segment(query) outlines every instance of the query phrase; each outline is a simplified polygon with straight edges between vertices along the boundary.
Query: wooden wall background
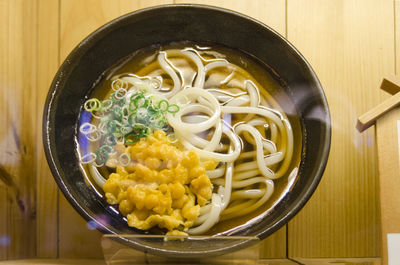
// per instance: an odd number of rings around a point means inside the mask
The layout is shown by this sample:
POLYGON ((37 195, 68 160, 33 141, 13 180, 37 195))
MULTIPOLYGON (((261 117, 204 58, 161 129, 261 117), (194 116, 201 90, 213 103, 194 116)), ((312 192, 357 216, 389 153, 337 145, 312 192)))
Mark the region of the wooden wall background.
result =
MULTIPOLYGON (((262 258, 380 257, 380 234, 378 180, 376 149, 373 128, 360 135, 355 129, 356 117, 383 100, 386 95, 378 89, 382 76, 389 74, 400 74, 400 0, 263 0, 199 0, 190 2, 224 7, 238 11, 260 20, 273 28, 294 44, 307 59, 315 70, 325 90, 331 112, 333 131, 331 152, 327 168, 318 189, 303 210, 286 226, 264 241, 262 245, 262 258)), ((100 232, 89 230, 84 220, 76 213, 58 190, 48 168, 42 146, 41 125, 43 105, 51 81, 58 67, 75 45, 91 32, 105 23, 123 14, 145 7, 162 4, 187 2, 167 0, 0 0, 0 202, 0 260, 36 257, 43 258, 102 258, 100 243, 100 232)))

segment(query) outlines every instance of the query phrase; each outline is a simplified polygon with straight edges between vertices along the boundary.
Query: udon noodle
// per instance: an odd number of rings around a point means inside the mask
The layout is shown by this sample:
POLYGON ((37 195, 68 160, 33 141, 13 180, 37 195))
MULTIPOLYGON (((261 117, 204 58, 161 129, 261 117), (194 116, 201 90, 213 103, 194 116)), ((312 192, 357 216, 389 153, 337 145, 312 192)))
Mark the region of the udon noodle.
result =
MULTIPOLYGON (((291 179, 297 177, 297 168, 292 164, 294 143, 292 128, 286 115, 280 110, 272 106, 271 101, 260 94, 260 88, 255 79, 241 67, 229 61, 222 55, 208 48, 194 47, 162 50, 144 60, 144 66, 135 73, 118 74, 111 77, 111 88, 103 101, 91 99, 85 103, 85 110, 92 114, 91 120, 80 124, 80 133, 92 143, 93 147, 85 151, 81 148, 81 162, 89 167, 90 174, 97 185, 102 188, 109 177, 105 167, 114 172, 117 167, 127 167, 139 163, 118 147, 124 149, 143 138, 147 138, 158 130, 163 130, 171 144, 182 150, 195 152, 200 161, 216 161, 215 167, 206 171, 207 176, 212 184, 212 193, 206 203, 200 206, 195 219, 186 227, 174 228, 194 235, 205 234, 220 221, 224 221, 247 215, 261 208, 270 198, 274 192, 274 184, 277 179, 284 177, 291 179), (132 123, 128 122, 130 116, 149 115, 150 110, 154 114, 149 121, 143 123, 145 127, 144 132, 131 142, 126 136, 134 130, 132 123), (106 113, 117 104, 121 108, 122 118, 113 125, 109 122, 111 115, 106 113), (137 104, 141 105, 145 100, 150 108, 141 113, 137 104), (107 128, 111 126, 117 126, 110 138, 107 128), (133 100, 136 107, 134 112, 128 113, 133 100), (96 148, 104 148, 99 152, 94 152, 96 148)), ((195 206, 198 204, 198 196, 194 193, 195 206)), ((136 119, 135 126, 142 126, 136 119)), ((126 185, 137 185, 137 181, 126 185)))

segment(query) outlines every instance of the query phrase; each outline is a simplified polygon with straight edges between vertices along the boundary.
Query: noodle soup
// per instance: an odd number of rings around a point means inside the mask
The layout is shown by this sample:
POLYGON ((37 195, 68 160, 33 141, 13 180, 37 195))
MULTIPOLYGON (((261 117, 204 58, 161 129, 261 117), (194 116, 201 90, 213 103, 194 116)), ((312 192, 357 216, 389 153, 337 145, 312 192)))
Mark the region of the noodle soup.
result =
POLYGON ((156 46, 138 51, 110 69, 96 87, 89 99, 85 102, 80 119, 78 140, 81 165, 87 182, 105 200, 135 229, 178 235, 228 234, 244 228, 266 215, 287 192, 296 179, 300 160, 301 144, 300 122, 294 114, 293 104, 281 90, 281 86, 267 67, 248 55, 223 47, 215 46, 209 47, 183 42, 162 46, 156 46))

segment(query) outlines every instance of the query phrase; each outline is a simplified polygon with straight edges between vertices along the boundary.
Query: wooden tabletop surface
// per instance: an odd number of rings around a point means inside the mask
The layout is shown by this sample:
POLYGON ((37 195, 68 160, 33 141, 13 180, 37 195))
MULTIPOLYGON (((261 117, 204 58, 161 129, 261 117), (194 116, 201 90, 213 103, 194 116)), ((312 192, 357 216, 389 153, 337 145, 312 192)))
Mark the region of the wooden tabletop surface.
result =
MULTIPOLYGON (((355 128, 357 117, 389 96, 378 89, 382 78, 389 74, 400 74, 400 0, 394 0, 220 0, 192 1, 192 2, 219 6, 235 10, 260 20, 274 29, 289 40, 307 59, 319 77, 327 97, 332 119, 332 145, 327 168, 320 184, 312 198, 298 215, 285 226, 263 242, 261 248, 262 257, 271 259, 352 257, 371 258, 380 256, 380 227, 377 160, 374 129, 370 128, 360 135, 355 128)), ((58 67, 73 48, 88 34, 105 23, 119 16, 138 9, 154 5, 183 2, 167 0, 0 0, 0 204, 0 259, 55 258, 73 259, 101 258, 100 232, 89 229, 85 221, 74 210, 59 191, 51 175, 43 152, 41 128, 43 105, 52 79, 58 67)))

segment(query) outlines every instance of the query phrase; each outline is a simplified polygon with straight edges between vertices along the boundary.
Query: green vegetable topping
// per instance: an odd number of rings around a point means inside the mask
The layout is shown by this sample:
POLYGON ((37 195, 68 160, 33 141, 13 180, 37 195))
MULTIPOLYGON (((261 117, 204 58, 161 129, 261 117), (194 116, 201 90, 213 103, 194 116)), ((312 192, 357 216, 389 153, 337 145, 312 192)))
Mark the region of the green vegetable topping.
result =
MULTIPOLYGON (((165 117, 167 113, 173 114, 179 112, 180 108, 177 104, 170 104, 166 99, 157 100, 156 97, 144 90, 142 91, 136 90, 134 86, 129 88, 126 82, 118 79, 112 83, 113 92, 108 99, 101 101, 95 98, 88 99, 84 104, 84 109, 92 114, 92 117, 99 120, 98 125, 85 123, 81 125, 80 132, 87 137, 88 140, 94 142, 99 141, 99 148, 96 152, 95 157, 94 164, 98 166, 104 165, 111 154, 115 154, 114 145, 119 144, 132 145, 141 139, 146 138, 156 130, 160 129, 168 132, 169 128, 165 117), (99 136, 101 137, 94 137, 94 133, 99 136)), ((124 161, 124 164, 129 163, 130 159, 129 154, 124 153, 118 160, 124 161)))

